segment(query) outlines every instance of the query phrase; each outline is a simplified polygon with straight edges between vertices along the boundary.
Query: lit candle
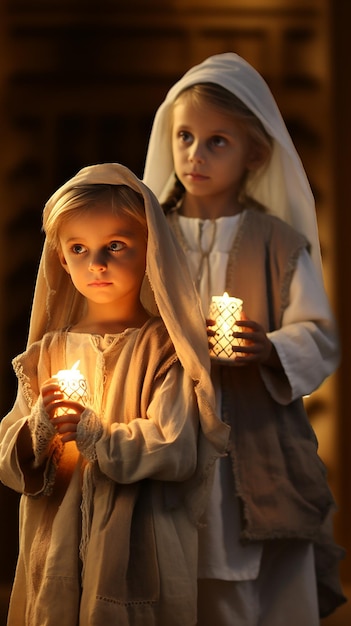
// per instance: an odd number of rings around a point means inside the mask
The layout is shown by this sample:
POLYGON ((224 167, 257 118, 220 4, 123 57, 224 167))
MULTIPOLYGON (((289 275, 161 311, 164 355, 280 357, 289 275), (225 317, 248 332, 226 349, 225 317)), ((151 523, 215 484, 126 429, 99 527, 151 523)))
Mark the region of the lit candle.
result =
MULTIPOLYGON (((83 405, 87 403, 88 398, 87 389, 87 383, 85 378, 81 373, 78 367, 80 361, 78 360, 72 367, 71 369, 65 370, 60 370, 55 376, 58 380, 60 389, 68 400, 79 402, 83 405)), ((60 409, 60 415, 67 413, 68 411, 64 409, 60 409)))
POLYGON ((226 292, 221 296, 213 296, 211 302, 208 317, 216 322, 212 328, 217 334, 211 340, 212 346, 210 350, 211 357, 224 360, 235 359, 238 353, 233 350, 233 345, 244 345, 244 340, 233 338, 233 332, 243 330, 236 325, 236 321, 242 319, 243 302, 240 298, 230 297, 226 292))

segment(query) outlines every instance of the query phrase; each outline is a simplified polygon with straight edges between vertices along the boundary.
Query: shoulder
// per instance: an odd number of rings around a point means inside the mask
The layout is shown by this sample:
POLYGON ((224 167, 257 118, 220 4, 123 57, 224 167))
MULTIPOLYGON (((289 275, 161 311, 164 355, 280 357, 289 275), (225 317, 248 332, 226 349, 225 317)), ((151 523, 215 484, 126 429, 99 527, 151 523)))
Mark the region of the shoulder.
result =
POLYGON ((52 351, 59 352, 53 349, 53 345, 63 333, 58 332, 51 332, 44 335, 42 339, 37 341, 32 344, 23 352, 15 357, 12 361, 12 365, 20 386, 26 399, 28 406, 32 406, 39 394, 39 389, 40 381, 50 377, 51 368, 50 366, 52 351))
POLYGON ((51 351, 59 342, 63 340, 64 333, 61 331, 52 331, 43 335, 42 339, 33 343, 24 351, 15 357, 12 362, 14 367, 21 365, 25 365, 28 367, 35 367, 41 357, 42 358, 49 357, 51 351))
POLYGON ((137 344, 144 344, 152 345, 154 349, 160 349, 165 350, 174 349, 173 345, 166 327, 161 317, 157 316, 150 318, 144 325, 140 330, 138 337, 137 344))
POLYGON ((288 284, 296 268, 298 260, 304 250, 310 251, 310 247, 306 238, 290 225, 276 216, 253 209, 249 209, 245 212, 237 246, 240 246, 240 254, 241 260, 252 267, 255 273, 264 263, 265 271, 275 275, 283 279, 284 285, 288 284))
POLYGON ((167 369, 178 360, 176 352, 166 327, 161 317, 152 317, 140 330, 134 349, 134 354, 139 356, 143 361, 155 367, 161 372, 167 369))
POLYGON ((245 220, 250 227, 260 233, 261 237, 269 240, 274 238, 286 240, 308 247, 308 242, 304 235, 299 232, 292 226, 277 216, 255 209, 248 209, 245 213, 245 220))

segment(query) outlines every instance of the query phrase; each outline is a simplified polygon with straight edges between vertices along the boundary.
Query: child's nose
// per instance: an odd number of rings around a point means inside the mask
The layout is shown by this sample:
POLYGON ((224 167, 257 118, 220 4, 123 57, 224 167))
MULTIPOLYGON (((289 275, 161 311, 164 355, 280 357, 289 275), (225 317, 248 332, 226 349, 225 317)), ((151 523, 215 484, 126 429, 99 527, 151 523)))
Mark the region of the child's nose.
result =
POLYGON ((194 142, 191 147, 189 154, 189 159, 194 162, 203 162, 205 158, 204 153, 204 146, 199 142, 194 142))
POLYGON ((95 254, 97 255, 93 255, 90 261, 89 265, 89 269, 92 271, 101 271, 105 269, 106 269, 107 264, 102 255, 103 254, 95 254))

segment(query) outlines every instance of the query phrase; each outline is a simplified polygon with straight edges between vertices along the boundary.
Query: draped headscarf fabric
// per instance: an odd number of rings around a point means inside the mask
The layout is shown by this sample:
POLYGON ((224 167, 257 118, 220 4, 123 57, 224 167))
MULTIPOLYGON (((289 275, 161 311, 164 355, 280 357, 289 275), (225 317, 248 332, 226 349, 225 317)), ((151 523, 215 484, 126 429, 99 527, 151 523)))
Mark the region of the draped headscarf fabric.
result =
POLYGON ((318 272, 322 273, 318 232, 314 200, 308 180, 300 158, 295 148, 275 100, 268 86, 260 74, 247 62, 235 53, 229 52, 212 56, 190 69, 169 91, 156 113, 150 137, 143 180, 162 202, 174 181, 174 169, 171 144, 171 126, 173 103, 181 92, 194 84, 205 83, 215 83, 226 89, 240 99, 257 117, 273 140, 273 152, 268 167, 251 179, 248 193, 268 208, 267 210, 293 226, 296 230, 305 235, 311 247, 311 255, 318 272))
MULTIPOLYGON (((228 430, 216 416, 214 410, 215 402, 210 376, 210 362, 206 329, 197 294, 193 285, 186 259, 168 225, 161 208, 154 194, 126 167, 116 163, 107 163, 85 167, 56 191, 47 202, 44 209, 43 220, 44 228, 48 216, 55 208, 56 204, 68 190, 90 184, 126 185, 143 196, 148 232, 146 271, 141 300, 146 308, 162 317, 183 368, 195 383, 195 389, 198 399, 202 432, 221 454, 225 449, 228 437, 228 430)), ((75 288, 69 276, 62 267, 57 254, 45 241, 37 277, 29 328, 28 346, 41 339, 46 332, 67 327, 77 322, 84 308, 84 298, 75 288)))

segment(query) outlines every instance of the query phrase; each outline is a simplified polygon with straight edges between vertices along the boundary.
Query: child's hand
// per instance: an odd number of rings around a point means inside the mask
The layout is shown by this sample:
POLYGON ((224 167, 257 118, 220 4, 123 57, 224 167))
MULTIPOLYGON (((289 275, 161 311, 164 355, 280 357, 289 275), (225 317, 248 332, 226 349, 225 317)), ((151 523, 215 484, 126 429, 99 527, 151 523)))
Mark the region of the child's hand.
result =
MULTIPOLYGON (((242 327, 243 331, 233 331, 233 338, 245 340, 244 345, 233 345, 233 349, 237 356, 233 359, 228 359, 228 365, 237 366, 244 366, 254 362, 264 364, 270 367, 278 368, 282 367, 278 356, 274 346, 267 336, 262 326, 256 322, 247 319, 244 313, 241 320, 236 321, 236 326, 242 327), (241 356, 237 355, 241 352, 241 356)), ((209 339, 209 349, 211 349, 211 338, 216 335, 216 331, 211 328, 216 322, 210 319, 206 319, 207 331, 207 335, 209 339)))
POLYGON ((51 420, 54 416, 57 406, 57 402, 61 402, 64 397, 57 380, 57 378, 51 378, 42 385, 41 390, 41 396, 44 408, 48 415, 51 420))
MULTIPOLYGON (((215 320, 210 319, 206 319, 207 335, 209 339, 210 339, 215 336, 216 332, 210 327, 213 326, 216 324, 215 320)), ((209 340, 208 345, 209 349, 211 349, 211 343, 209 340)))
POLYGON ((244 314, 242 319, 235 323, 244 330, 233 332, 233 338, 245 340, 244 345, 236 346, 232 346, 236 353, 241 353, 241 356, 237 356, 233 364, 241 366, 249 364, 254 362, 264 364, 270 367, 279 368, 281 364, 274 346, 267 336, 262 326, 256 322, 248 319, 244 314))
POLYGON ((236 322, 236 326, 243 329, 239 331, 233 331, 233 338, 236 339, 244 340, 244 344, 240 345, 234 344, 233 349, 237 355, 234 364, 237 365, 245 365, 253 362, 262 363, 268 360, 272 349, 272 344, 268 338, 262 326, 256 322, 246 319, 241 319, 236 322))
POLYGON ((64 394, 61 390, 56 378, 51 378, 43 384, 41 391, 41 395, 44 407, 52 423, 60 435, 63 443, 76 440, 77 434, 77 425, 83 412, 85 407, 78 402, 67 400, 64 394), (69 412, 62 415, 57 415, 57 409, 62 408, 69 412))

